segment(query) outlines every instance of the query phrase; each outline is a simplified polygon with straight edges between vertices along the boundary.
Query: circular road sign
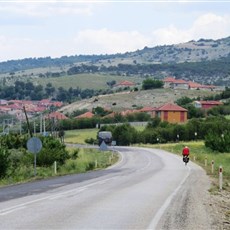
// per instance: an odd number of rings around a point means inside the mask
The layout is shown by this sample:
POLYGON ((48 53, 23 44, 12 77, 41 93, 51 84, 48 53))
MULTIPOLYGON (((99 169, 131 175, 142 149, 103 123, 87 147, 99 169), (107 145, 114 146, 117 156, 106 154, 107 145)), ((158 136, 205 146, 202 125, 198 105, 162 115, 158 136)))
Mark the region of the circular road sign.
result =
POLYGON ((30 152, 35 154, 39 152, 40 152, 40 151, 42 148, 42 143, 40 139, 36 137, 34 137, 30 138, 27 142, 27 148, 30 152))

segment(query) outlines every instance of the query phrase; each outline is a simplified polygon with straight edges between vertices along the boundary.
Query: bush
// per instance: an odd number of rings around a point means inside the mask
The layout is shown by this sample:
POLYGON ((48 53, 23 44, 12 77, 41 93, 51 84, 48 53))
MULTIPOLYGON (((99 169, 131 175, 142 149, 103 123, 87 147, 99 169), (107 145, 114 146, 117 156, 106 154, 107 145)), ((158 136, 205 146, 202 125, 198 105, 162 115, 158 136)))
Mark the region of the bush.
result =
POLYGON ((9 168, 9 162, 10 164, 9 157, 9 151, 7 149, 1 148, 0 149, 0 178, 4 178, 6 176, 8 168, 9 168))
POLYGON ((220 153, 226 152, 230 152, 230 134, 226 133, 222 135, 219 135, 215 133, 209 133, 205 138, 205 146, 210 148, 215 151, 222 152, 220 153))
POLYGON ((122 125, 116 126, 113 132, 113 139, 116 140, 117 145, 122 145, 126 146, 136 142, 137 132, 135 128, 128 124, 124 124, 122 125))
POLYGON ((74 160, 75 160, 79 157, 79 153, 80 149, 78 147, 76 150, 75 148, 71 155, 71 159, 74 160))
POLYGON ((66 160, 70 158, 67 151, 66 152, 65 145, 61 143, 60 142, 60 141, 52 137, 41 137, 41 139, 43 146, 42 150, 37 155, 37 165, 40 166, 51 166, 54 162, 55 161, 61 165, 65 163, 66 160))

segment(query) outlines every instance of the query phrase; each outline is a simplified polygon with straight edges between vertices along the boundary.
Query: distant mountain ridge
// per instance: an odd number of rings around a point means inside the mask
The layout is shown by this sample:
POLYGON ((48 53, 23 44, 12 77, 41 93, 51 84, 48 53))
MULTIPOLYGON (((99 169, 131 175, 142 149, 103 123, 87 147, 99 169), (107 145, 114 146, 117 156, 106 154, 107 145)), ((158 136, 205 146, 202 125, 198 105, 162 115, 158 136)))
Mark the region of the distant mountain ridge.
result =
POLYGON ((216 60, 230 55, 230 37, 216 40, 208 39, 201 39, 195 42, 194 40, 184 43, 173 45, 158 46, 153 48, 147 48, 147 47, 140 51, 132 52, 130 56, 139 56, 143 60, 150 63, 159 63, 157 64, 166 63, 171 63, 194 62, 207 61, 216 60))
POLYGON ((146 47, 141 50, 139 50, 132 52, 127 52, 122 54, 100 55, 83 55, 63 56, 59 58, 44 57, 36 58, 27 58, 19 60, 11 60, 3 62, 0 62, 0 73, 5 73, 14 71, 18 71, 35 68, 53 66, 61 66, 79 64, 83 63, 86 64, 103 65, 134 64, 158 64, 167 63, 171 64, 176 63, 193 62, 197 62, 217 60, 230 56, 230 37, 219 39, 218 40, 206 39, 201 39, 197 41, 192 40, 188 42, 172 45, 157 46, 152 48, 146 47))

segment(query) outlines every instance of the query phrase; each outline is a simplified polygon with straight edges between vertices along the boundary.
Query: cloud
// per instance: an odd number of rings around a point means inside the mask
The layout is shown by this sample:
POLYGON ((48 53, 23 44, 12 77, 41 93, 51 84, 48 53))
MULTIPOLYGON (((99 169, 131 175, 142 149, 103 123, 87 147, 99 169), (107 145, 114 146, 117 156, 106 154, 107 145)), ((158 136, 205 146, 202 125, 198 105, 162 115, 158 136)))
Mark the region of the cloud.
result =
POLYGON ((83 4, 77 3, 79 4, 69 2, 65 3, 66 2, 53 2, 55 3, 49 2, 41 2, 38 1, 34 2, 23 2, 5 3, 1 3, 0 12, 3 15, 11 15, 13 18, 16 14, 16 17, 20 17, 43 18, 55 16, 61 16, 68 15, 66 16, 75 15, 91 15, 92 13, 92 4, 83 4))
POLYGON ((190 32, 193 37, 208 38, 217 39, 225 37, 230 35, 230 17, 229 15, 221 16, 216 15, 212 13, 208 13, 199 17, 194 23, 190 31, 192 32, 190 32))
POLYGON ((79 32, 75 38, 74 42, 79 52, 86 54, 93 54, 91 53, 100 54, 121 53, 135 50, 139 48, 143 48, 150 42, 149 38, 144 36, 137 31, 121 31, 115 32, 104 28, 97 30, 90 29, 92 30, 84 30, 79 32))
POLYGON ((207 13, 198 17, 191 26, 191 27, 185 30, 177 28, 175 25, 171 25, 165 28, 160 28, 154 31, 153 30, 152 37, 153 35, 152 42, 154 44, 162 45, 169 44, 175 44, 189 41, 190 40, 197 40, 201 38, 210 39, 218 39, 229 36, 230 34, 230 17, 229 15, 221 16, 211 13, 207 13))
MULTIPOLYGON (((62 8, 54 4, 56 8, 44 9, 44 17, 50 12, 56 9, 59 15, 67 15, 62 18, 58 17, 50 23, 44 25, 25 27, 17 26, 17 22, 11 21, 16 24, 13 29, 7 25, 2 24, 0 34, 0 51, 1 49, 0 61, 30 57, 44 57, 48 56, 55 57, 84 54, 107 54, 122 53, 142 49, 146 46, 151 47, 168 44, 176 44, 186 42, 190 40, 197 40, 201 38, 208 39, 219 39, 230 35, 230 15, 220 15, 212 13, 208 13, 198 16, 186 29, 182 29, 176 24, 171 24, 166 27, 160 27, 152 31, 145 30, 145 34, 141 32, 138 28, 130 30, 123 30, 116 28, 116 30, 109 26, 99 27, 103 21, 95 25, 89 20, 84 24, 82 17, 78 18, 67 17, 68 13, 81 8, 72 8, 66 5, 62 8), (3 32, 6 27, 8 29, 5 33, 3 32), (70 18, 67 22, 63 19, 70 18), (97 30, 92 27, 97 25, 97 30), (87 29, 90 25, 91 29, 87 29)), ((22 16, 24 10, 32 9, 33 8, 14 9, 22 12, 22 16)), ((29 14, 36 13, 34 8, 29 14)), ((43 15, 37 12, 40 18, 43 15)), ((88 13, 90 13, 90 7, 85 10, 89 9, 88 13)), ((0 19, 1 17, 1 8, 0 10, 0 19)))

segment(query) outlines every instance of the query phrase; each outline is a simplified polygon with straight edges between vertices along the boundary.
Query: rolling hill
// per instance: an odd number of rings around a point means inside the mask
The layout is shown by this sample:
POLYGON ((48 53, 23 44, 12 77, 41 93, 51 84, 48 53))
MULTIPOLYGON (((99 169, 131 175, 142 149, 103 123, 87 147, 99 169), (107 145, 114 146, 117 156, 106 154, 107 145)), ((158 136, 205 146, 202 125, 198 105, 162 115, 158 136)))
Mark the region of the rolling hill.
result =
POLYGON ((142 107, 158 107, 166 103, 170 102, 174 102, 178 99, 185 96, 191 98, 204 97, 210 95, 214 95, 218 92, 209 91, 195 90, 184 90, 162 89, 155 89, 153 90, 144 90, 133 92, 127 91, 129 92, 123 92, 112 94, 106 95, 102 95, 88 99, 86 99, 72 103, 61 108, 59 111, 65 113, 71 113, 76 110, 81 110, 85 109, 90 110, 97 107, 101 107, 118 112, 129 109, 134 109, 142 107))

